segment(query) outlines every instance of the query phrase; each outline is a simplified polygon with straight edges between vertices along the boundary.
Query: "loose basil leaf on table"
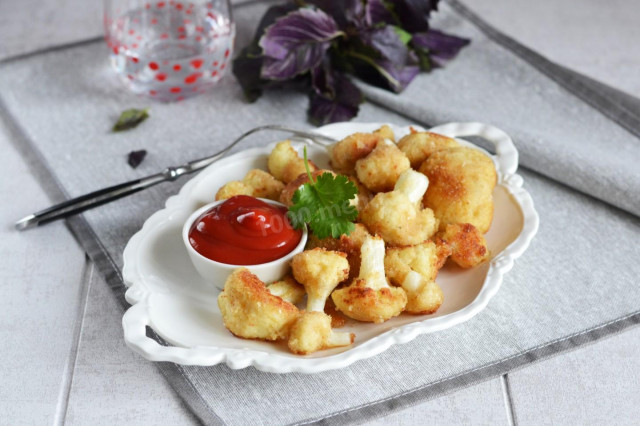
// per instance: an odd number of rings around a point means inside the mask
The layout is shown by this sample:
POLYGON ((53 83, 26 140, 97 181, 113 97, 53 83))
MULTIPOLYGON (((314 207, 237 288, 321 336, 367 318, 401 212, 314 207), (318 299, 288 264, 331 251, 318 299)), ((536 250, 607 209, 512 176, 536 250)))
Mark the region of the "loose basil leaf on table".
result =
POLYGON ((149 117, 148 108, 143 109, 129 109, 122 112, 118 120, 113 127, 112 131, 117 132, 127 130, 137 127, 141 123, 149 117))

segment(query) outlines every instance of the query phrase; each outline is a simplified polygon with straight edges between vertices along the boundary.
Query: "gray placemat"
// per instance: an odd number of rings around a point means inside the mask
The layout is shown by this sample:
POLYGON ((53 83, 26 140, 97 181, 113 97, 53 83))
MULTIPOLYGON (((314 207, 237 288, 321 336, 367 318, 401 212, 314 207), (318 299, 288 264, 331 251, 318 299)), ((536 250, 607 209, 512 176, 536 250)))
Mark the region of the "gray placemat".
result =
MULTIPOLYGON (((577 346, 640 322, 637 288, 640 264, 636 261, 640 219, 612 205, 637 214, 637 138, 630 132, 629 123, 600 110, 599 96, 614 100, 616 93, 577 76, 586 90, 579 97, 561 76, 566 72, 560 68, 543 71, 539 64, 514 52, 471 20, 467 11, 457 11, 443 5, 439 25, 473 37, 473 43, 445 70, 421 76, 399 97, 365 86, 370 103, 364 104, 357 121, 388 121, 402 125, 416 122, 426 126, 452 120, 487 120, 510 131, 523 155, 521 174, 541 216, 541 228, 531 247, 505 278, 502 289, 483 312, 463 325, 419 338, 341 370, 315 375, 269 374, 250 369, 233 371, 224 366, 188 367, 159 362, 159 369, 204 423, 259 424, 360 421, 505 372, 525 364, 577 346)), ((285 91, 271 92, 254 104, 245 104, 238 86, 229 77, 213 92, 179 104, 152 104, 152 118, 130 133, 112 134, 108 131, 118 113, 125 108, 147 106, 150 102, 124 91, 107 65, 106 46, 95 42, 0 64, 0 113, 10 123, 18 146, 41 166, 40 176, 55 200, 145 175, 215 150, 251 126, 276 122, 307 128, 305 113, 307 101, 303 94, 285 91), (145 148, 150 153, 138 169, 133 170, 124 161, 129 150, 145 148)), ((124 306, 121 253, 126 243, 150 214, 162 207, 165 199, 178 190, 183 182, 160 186, 89 212, 68 222, 124 306)), ((235 10, 241 42, 249 35, 266 5, 251 2, 235 10)), ((274 139, 266 136, 250 138, 240 149, 261 145, 274 139)), ((634 97, 620 102, 633 106, 634 97)))

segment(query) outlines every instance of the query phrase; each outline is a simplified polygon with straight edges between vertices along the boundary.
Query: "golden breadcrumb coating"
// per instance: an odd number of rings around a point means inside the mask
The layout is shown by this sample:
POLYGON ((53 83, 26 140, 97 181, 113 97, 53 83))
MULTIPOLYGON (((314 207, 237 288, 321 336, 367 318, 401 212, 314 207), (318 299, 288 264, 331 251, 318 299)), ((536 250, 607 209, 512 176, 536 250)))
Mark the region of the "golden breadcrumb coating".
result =
POLYGON ((219 189, 215 196, 216 201, 224 200, 238 195, 242 195, 253 196, 253 188, 241 181, 231 181, 226 184, 219 189))
POLYGON ((389 144, 381 143, 367 156, 358 160, 355 165, 355 170, 358 178, 367 189, 374 192, 384 192, 393 190, 395 184, 401 174, 410 167, 409 159, 392 143, 389 144))
POLYGON ((359 276, 349 286, 335 290, 331 296, 336 308, 349 317, 360 321, 380 323, 400 314, 407 303, 407 297, 404 290, 398 287, 391 287, 387 281, 384 270, 384 243, 380 237, 368 237, 362 246, 361 251, 362 261, 359 276))
POLYGON ((407 156, 410 161, 412 168, 416 169, 433 153, 440 150, 454 148, 459 146, 458 142, 451 138, 438 134, 430 132, 415 132, 407 135, 400 139, 398 143, 398 148, 407 156))
POLYGON ((348 280, 351 281, 358 276, 361 261, 360 252, 361 247, 366 238, 371 235, 363 224, 357 222, 353 231, 348 235, 343 234, 338 238, 327 237, 323 239, 319 239, 313 234, 309 234, 307 245, 307 250, 318 247, 341 252, 346 253, 350 268, 348 280))
POLYGON ((315 248, 295 255, 291 262, 293 277, 304 286, 307 293, 308 300, 307 307, 307 311, 323 311, 326 300, 337 285, 348 277, 349 273, 349 264, 346 258, 346 254, 341 252, 331 251, 321 248, 315 248))
POLYGON ((403 282, 402 287, 405 291, 407 295, 407 304, 404 311, 413 314, 431 314, 437 311, 444 301, 444 295, 441 289, 435 281, 430 281, 415 271, 410 271, 403 282))
POLYGON ((253 196, 259 198, 264 198, 276 201, 279 199, 281 193, 284 188, 284 183, 278 180, 270 174, 260 169, 254 169, 249 171, 243 180, 243 182, 253 188, 253 196))
POLYGON ((377 145, 381 141, 385 139, 379 134, 373 133, 354 133, 331 146, 330 151, 330 163, 332 168, 339 173, 353 174, 356 161, 367 156, 377 145))
POLYGON ((401 285, 410 271, 413 270, 419 273, 428 281, 434 281, 438 272, 438 252, 436 244, 432 241, 426 241, 426 242, 411 246, 399 247, 392 247, 387 249, 384 262, 386 275, 389 280, 395 285, 401 285))
POLYGON ((347 316, 354 319, 365 322, 369 322, 380 323, 398 315, 402 312, 407 302, 407 297, 404 290, 399 287, 386 287, 378 289, 368 287, 366 280, 358 278, 352 282, 349 286, 334 291, 331 296, 337 308, 347 316))
POLYGON ((250 339, 275 340, 287 338, 291 327, 300 314, 297 307, 279 297, 272 295, 260 279, 245 268, 237 268, 227 279, 224 289, 218 297, 218 305, 220 309, 225 327, 236 336, 250 339))
POLYGON ((436 245, 437 259, 437 268, 438 270, 442 268, 451 254, 452 250, 451 246, 444 240, 437 236, 434 240, 436 245))
POLYGON ((321 350, 336 347, 347 346, 353 343, 355 337, 354 333, 336 332, 331 329, 331 317, 323 312, 303 312, 291 328, 288 344, 289 349, 294 353, 299 354, 307 354, 321 350))
POLYGON ((462 268, 470 268, 479 264, 488 259, 490 255, 485 238, 473 225, 466 223, 464 224, 449 224, 439 236, 451 247, 452 252, 450 259, 462 268))
POLYGON ((385 193, 379 193, 366 205, 361 214, 361 219, 371 233, 379 235, 389 244, 399 246, 419 244, 429 239, 438 229, 438 223, 432 210, 428 208, 422 208, 413 204, 404 193, 396 191, 385 193))
POLYGON ((216 201, 230 198, 237 195, 246 195, 261 198, 265 198, 277 201, 281 193, 284 188, 284 184, 276 179, 270 174, 262 170, 256 169, 251 169, 245 176, 242 181, 231 181, 220 188, 216 195, 216 201))
POLYGON ((295 280, 292 275, 288 274, 280 280, 267 285, 267 288, 271 294, 279 297, 288 302, 296 305, 301 302, 306 293, 304 287, 295 280))
POLYGON ((383 125, 378 129, 373 132, 374 135, 378 135, 385 139, 387 139, 393 142, 395 142, 395 136, 393 131, 390 126, 386 125, 383 125))
POLYGON ((440 222, 440 230, 444 230, 446 225, 454 223, 471 223, 483 234, 489 230, 493 215, 493 204, 492 193, 496 183, 496 171, 492 160, 477 149, 466 147, 459 147, 433 153, 420 167, 419 171, 425 174, 429 179, 430 184, 423 200, 425 206, 431 208, 440 222))
MULTIPOLYGON (((279 201, 283 204, 289 207, 293 205, 292 199, 294 194, 300 186, 304 185, 305 183, 309 182, 309 178, 306 172, 300 175, 290 182, 286 184, 280 194, 279 201)), ((335 173, 329 170, 320 169, 322 170, 316 170, 311 173, 314 179, 314 180, 319 176, 325 173, 329 173, 335 176, 335 173)))
MULTIPOLYGON (((295 179, 301 174, 306 172, 304 161, 293 148, 290 141, 286 140, 277 144, 268 157, 268 168, 270 173, 277 179, 287 184, 295 179)), ((309 159, 309 167, 312 172, 318 169, 309 159)))
POLYGON ((338 328, 343 327, 346 323, 346 317, 339 312, 336 307, 332 299, 329 297, 326 302, 324 312, 331 317, 331 328, 338 328))
POLYGON ((358 180, 356 176, 349 176, 349 180, 354 183, 358 191, 356 201, 353 203, 358 211, 361 212, 371 199, 372 195, 370 191, 358 180))

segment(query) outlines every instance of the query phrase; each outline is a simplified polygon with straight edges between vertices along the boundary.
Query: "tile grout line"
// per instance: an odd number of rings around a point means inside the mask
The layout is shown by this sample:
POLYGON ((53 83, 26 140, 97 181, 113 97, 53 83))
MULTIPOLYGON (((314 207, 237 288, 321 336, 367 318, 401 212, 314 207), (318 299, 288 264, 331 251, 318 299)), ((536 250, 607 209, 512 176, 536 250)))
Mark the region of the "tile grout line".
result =
POLYGON ((84 320, 88 303, 89 291, 94 273, 95 266, 85 254, 85 265, 82 277, 82 285, 79 297, 79 304, 76 316, 71 345, 63 373, 53 424, 57 426, 65 423, 66 419, 70 394, 77 361, 81 336, 84 324, 84 320))
POLYGON ((508 422, 510 426, 517 426, 517 424, 512 396, 508 376, 507 374, 503 374, 500 378, 502 386, 503 395, 505 408, 508 422))

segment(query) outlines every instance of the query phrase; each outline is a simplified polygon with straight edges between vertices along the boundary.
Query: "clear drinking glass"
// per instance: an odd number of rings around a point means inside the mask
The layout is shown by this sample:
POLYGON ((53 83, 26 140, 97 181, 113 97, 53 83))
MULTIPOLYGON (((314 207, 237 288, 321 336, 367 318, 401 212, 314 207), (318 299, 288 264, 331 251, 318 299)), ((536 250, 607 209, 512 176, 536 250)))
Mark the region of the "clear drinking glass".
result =
POLYGON ((111 64, 128 87, 135 92, 163 101, 176 101, 204 92, 220 80, 229 66, 232 53, 235 30, 229 0, 216 0, 187 2, 177 1, 104 0, 104 17, 105 37, 110 49, 111 64))

